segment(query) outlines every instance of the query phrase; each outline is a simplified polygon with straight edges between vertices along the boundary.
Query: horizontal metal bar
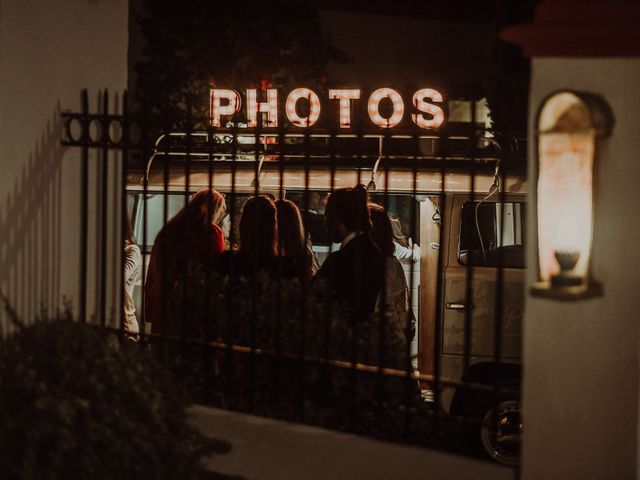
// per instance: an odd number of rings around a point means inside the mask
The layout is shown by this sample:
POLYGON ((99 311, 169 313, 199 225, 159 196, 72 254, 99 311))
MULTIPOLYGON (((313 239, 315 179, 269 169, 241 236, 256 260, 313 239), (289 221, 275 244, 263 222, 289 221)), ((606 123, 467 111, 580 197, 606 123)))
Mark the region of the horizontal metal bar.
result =
MULTIPOLYGON (((380 373, 390 377, 411 379, 425 383, 433 383, 435 379, 434 375, 395 369, 360 363, 355 363, 348 361, 309 356, 285 352, 278 352, 264 349, 245 346, 228 344, 223 342, 208 342, 198 339, 148 333, 144 337, 177 343, 205 347, 220 351, 226 351, 238 353, 253 354, 258 356, 271 357, 292 361, 301 361, 314 364, 335 367, 340 369, 351 370, 366 373, 380 373)), ((469 388, 474 390, 507 394, 520 394, 512 389, 482 383, 462 381, 438 377, 438 382, 444 385, 469 388)), ((120 329, 112 327, 95 325, 95 327, 120 334, 120 329)))

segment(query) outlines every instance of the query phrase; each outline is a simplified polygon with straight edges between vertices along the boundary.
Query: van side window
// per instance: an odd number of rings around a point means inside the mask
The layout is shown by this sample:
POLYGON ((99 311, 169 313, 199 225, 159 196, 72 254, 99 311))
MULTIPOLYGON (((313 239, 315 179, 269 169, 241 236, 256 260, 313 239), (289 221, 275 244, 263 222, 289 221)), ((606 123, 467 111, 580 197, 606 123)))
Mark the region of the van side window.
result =
POLYGON ((458 260, 462 265, 470 263, 477 266, 496 267, 500 265, 506 268, 524 268, 525 210, 525 203, 482 202, 468 201, 463 205, 459 239, 458 260))
MULTIPOLYGON (((129 197, 133 197, 132 211, 131 213, 133 233, 136 240, 145 253, 150 253, 152 246, 157 235, 164 223, 164 217, 165 195, 148 193, 146 203, 142 194, 129 194, 129 197), (144 214, 145 204, 148 211, 147 216, 146 245, 142 245, 145 239, 144 218, 144 214)), ((184 193, 168 193, 166 197, 167 203, 167 220, 172 217, 184 206, 186 201, 184 193)))

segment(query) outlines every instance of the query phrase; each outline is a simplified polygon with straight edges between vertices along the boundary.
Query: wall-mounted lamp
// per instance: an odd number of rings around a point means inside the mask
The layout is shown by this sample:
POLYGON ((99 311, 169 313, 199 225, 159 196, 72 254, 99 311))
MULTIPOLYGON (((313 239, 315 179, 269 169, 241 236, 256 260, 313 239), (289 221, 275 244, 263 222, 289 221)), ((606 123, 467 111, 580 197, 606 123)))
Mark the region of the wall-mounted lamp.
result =
POLYGON ((542 103, 537 120, 537 205, 539 281, 530 289, 533 295, 566 300, 573 300, 602 295, 602 286, 591 278, 590 265, 591 260, 594 199, 594 168, 597 161, 598 141, 610 134, 613 121, 611 111, 603 99, 594 95, 565 91, 560 91, 551 95, 542 103))

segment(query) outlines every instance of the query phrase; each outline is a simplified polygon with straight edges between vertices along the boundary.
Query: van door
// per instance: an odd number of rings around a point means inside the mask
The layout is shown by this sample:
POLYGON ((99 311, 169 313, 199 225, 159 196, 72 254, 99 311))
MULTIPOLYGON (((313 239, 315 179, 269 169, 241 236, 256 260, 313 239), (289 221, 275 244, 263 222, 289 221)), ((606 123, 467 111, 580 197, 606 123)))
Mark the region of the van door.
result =
MULTIPOLYGON (((521 353, 521 332, 523 305, 525 216, 524 196, 508 195, 503 204, 500 197, 483 201, 481 196, 470 200, 468 195, 454 195, 448 234, 449 245, 444 276, 444 301, 442 306, 443 334, 441 346, 442 372, 443 377, 459 380, 468 366, 482 362, 520 363, 521 353), (465 318, 470 315, 469 343, 465 351, 465 318), (498 266, 502 263, 501 298, 497 298, 498 266), (468 305, 468 275, 471 268, 473 274, 471 284, 472 304, 468 305), (497 332, 496 307, 498 300, 502 306, 500 328, 497 332), (500 349, 500 358, 495 357, 498 345, 500 349), (465 363, 465 352, 470 355, 465 363)), ((453 392, 449 390, 443 398, 444 407, 453 392)))

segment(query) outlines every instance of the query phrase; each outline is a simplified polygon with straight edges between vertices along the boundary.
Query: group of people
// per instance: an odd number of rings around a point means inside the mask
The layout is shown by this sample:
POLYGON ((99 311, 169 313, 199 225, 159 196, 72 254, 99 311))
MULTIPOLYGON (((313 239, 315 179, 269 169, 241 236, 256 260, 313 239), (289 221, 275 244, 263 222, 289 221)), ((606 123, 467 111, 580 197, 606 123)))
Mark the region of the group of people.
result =
MULTIPOLYGON (((383 312, 389 323, 394 325, 410 339, 414 335, 415 321, 409 301, 409 291, 402 266, 396 255, 397 246, 390 217, 382 206, 370 202, 364 185, 336 190, 328 197, 325 214, 330 242, 340 243, 340 248, 329 255, 320 268, 312 250, 300 211, 294 202, 284 199, 274 201, 265 195, 248 198, 241 212, 237 248, 225 250, 225 239, 220 225, 227 214, 225 196, 209 188, 198 192, 161 230, 155 240, 148 269, 145 290, 145 320, 151 323, 153 332, 163 333, 164 303, 173 290, 178 279, 189 273, 189 269, 195 264, 210 272, 234 278, 248 278, 262 271, 275 278, 297 278, 307 283, 322 279, 337 301, 343 305, 350 322, 356 324, 376 312, 383 312)), ((135 316, 125 301, 126 328, 132 334, 138 331, 135 316)), ((132 237, 125 250, 135 251, 132 237)))

